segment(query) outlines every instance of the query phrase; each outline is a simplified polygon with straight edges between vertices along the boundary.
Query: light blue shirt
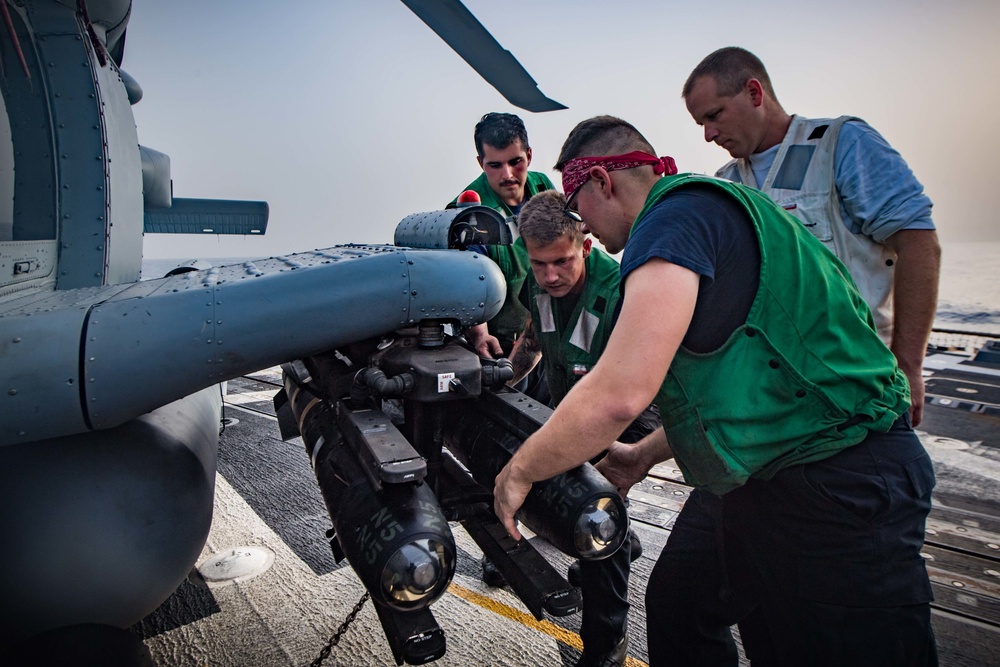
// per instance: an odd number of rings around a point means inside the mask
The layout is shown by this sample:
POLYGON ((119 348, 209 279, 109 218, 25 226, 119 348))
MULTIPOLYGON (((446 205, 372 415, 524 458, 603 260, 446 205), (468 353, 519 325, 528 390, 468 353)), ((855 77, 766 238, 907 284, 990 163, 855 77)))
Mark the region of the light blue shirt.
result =
MULTIPOLYGON (((935 229, 931 216, 932 201, 925 194, 922 186, 899 153, 871 126, 864 122, 848 121, 841 129, 834 157, 835 181, 844 223, 852 233, 868 236, 880 243, 901 229, 935 229)), ((764 182, 779 149, 778 145, 748 158, 758 184, 764 182)), ((735 165, 722 177, 740 182, 738 170, 735 165)))

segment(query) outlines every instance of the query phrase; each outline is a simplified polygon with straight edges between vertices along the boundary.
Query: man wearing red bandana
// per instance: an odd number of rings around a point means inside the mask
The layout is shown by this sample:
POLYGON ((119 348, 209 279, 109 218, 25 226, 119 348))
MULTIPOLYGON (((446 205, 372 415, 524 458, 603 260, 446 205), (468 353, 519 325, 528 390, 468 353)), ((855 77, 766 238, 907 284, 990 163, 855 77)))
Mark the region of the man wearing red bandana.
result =
MULTIPOLYGON (((516 381, 541 360, 553 405, 558 405, 572 387, 592 369, 605 348, 612 329, 619 296, 619 266, 616 260, 592 245, 592 240, 581 231, 579 220, 565 212, 566 201, 561 193, 553 190, 539 193, 524 205, 518 224, 530 261, 531 270, 519 299, 532 312, 523 334, 518 339, 510 356, 516 381)), ((627 621, 629 608, 629 564, 641 555, 642 547, 637 535, 630 526, 629 538, 616 553, 599 561, 577 561, 570 567, 569 582, 580 588, 583 598, 580 635, 585 649, 576 667, 622 667, 628 655, 627 621)), ((651 407, 618 437, 622 442, 636 442, 660 425, 655 409, 651 407)))
POLYGON ((618 118, 603 116, 581 122, 565 140, 556 168, 563 172, 568 207, 612 254, 621 251, 622 310, 601 359, 567 394, 545 425, 528 438, 495 480, 495 511, 513 538, 522 539, 513 518, 533 483, 561 473, 609 449, 597 469, 624 491, 642 479, 654 464, 672 457, 694 489, 674 524, 650 578, 645 596, 649 665, 737 666, 740 658, 729 627, 738 624, 743 647, 753 665, 937 665, 937 654, 930 622, 931 587, 921 553, 934 476, 932 463, 909 424, 909 385, 892 352, 880 339, 871 313, 842 263, 786 211, 759 191, 727 181, 688 174, 675 175, 634 127, 618 118), (633 446, 614 441, 618 434, 652 401, 658 405, 664 426, 633 446))

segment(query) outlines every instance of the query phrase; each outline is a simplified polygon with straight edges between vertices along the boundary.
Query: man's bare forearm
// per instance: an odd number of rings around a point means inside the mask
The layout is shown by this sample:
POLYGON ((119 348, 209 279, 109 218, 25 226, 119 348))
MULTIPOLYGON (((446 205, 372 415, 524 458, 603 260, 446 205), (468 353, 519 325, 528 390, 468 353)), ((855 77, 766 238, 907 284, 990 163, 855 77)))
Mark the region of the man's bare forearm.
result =
POLYGON ((893 312, 893 333, 891 347, 901 367, 907 374, 920 372, 936 310, 941 251, 935 232, 931 230, 903 230, 893 235, 887 242, 897 253, 894 281, 893 312))
POLYGON ((922 368, 926 348, 936 311, 941 252, 936 233, 932 230, 902 230, 889 238, 886 243, 897 252, 897 259, 894 280, 893 307, 893 333, 890 347, 909 382, 911 393, 910 417, 913 426, 918 426, 922 421, 925 396, 925 389, 922 368))

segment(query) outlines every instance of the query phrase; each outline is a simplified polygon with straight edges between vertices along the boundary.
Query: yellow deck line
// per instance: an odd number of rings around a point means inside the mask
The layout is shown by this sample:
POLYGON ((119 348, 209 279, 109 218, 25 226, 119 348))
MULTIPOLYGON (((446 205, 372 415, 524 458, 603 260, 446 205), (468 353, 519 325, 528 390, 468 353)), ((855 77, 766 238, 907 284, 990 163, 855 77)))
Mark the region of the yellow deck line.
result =
MULTIPOLYGON (((579 651, 583 649, 582 642, 578 634, 564 628, 546 620, 538 621, 534 616, 457 584, 453 581, 448 588, 449 592, 469 602, 533 629, 548 635, 554 639, 579 651)), ((649 667, 646 663, 629 656, 626 660, 625 667, 649 667)))

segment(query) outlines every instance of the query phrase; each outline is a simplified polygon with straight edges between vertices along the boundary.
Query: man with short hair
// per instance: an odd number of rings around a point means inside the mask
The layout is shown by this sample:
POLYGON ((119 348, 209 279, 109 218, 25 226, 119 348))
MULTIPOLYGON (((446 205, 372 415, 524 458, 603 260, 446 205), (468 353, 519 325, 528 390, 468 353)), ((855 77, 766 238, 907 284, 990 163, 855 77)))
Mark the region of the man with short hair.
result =
POLYGON ((911 416, 914 427, 922 420, 924 399, 923 360, 935 314, 941 253, 931 215, 931 202, 902 157, 873 128, 857 117, 809 119, 786 113, 778 101, 764 65, 755 55, 739 47, 725 47, 710 54, 692 71, 681 93, 694 120, 704 127, 704 140, 717 143, 734 157, 715 175, 759 189, 793 214, 846 265, 863 297, 871 308, 881 337, 894 353, 911 386, 911 416))
POLYGON ((564 213, 565 199, 561 193, 550 189, 534 197, 525 206, 519 220, 520 235, 527 252, 531 270, 521 298, 530 311, 530 317, 510 356, 517 381, 533 367, 540 357, 546 368, 546 376, 553 405, 557 405, 575 382, 593 367, 604 348, 611 331, 614 311, 619 299, 619 264, 599 248, 592 247, 592 240, 583 234, 578 221, 564 213))
MULTIPOLYGON (((532 153, 523 121, 515 114, 492 112, 484 115, 475 126, 474 137, 478 164, 484 172, 462 191, 472 190, 479 195, 481 204, 494 209, 505 216, 515 238, 511 245, 472 246, 471 250, 485 254, 498 265, 506 280, 506 297, 500 311, 488 322, 466 328, 464 334, 469 343, 481 357, 509 357, 528 320, 529 312, 518 298, 529 271, 527 252, 517 233, 517 218, 523 204, 538 192, 554 189, 546 174, 529 171, 532 153)), ((548 389, 540 367, 519 381, 515 388, 545 404, 549 401, 548 389)), ((490 586, 499 587, 506 585, 503 577, 484 554, 482 561, 482 580, 490 586)), ((459 205, 457 196, 447 207, 451 208, 459 205)))
MULTIPOLYGON (((553 189, 552 183, 544 173, 529 171, 532 153, 523 121, 514 114, 490 112, 484 115, 475 127, 474 136, 478 163, 484 172, 464 189, 477 192, 483 205, 493 208, 509 219, 513 218, 515 232, 517 216, 523 203, 539 192, 553 189)), ((528 314, 527 310, 517 299, 528 271, 527 253, 522 242, 516 239, 510 246, 486 246, 485 252, 500 268, 506 278, 507 297, 499 313, 486 324, 466 329, 466 337, 480 355, 485 357, 509 355, 515 340, 523 330, 528 314)), ((448 205, 453 208, 457 203, 457 197, 448 205)))
POLYGON ((680 512, 649 580, 645 598, 650 665, 738 665, 739 657, 729 626, 738 623, 745 652, 752 663, 783 665, 937 665, 930 615, 931 589, 921 551, 934 477, 932 463, 909 425, 909 386, 891 351, 879 339, 872 316, 842 264, 792 216, 759 191, 726 181, 687 174, 674 176, 634 126, 608 115, 581 122, 565 141, 558 162, 570 207, 611 253, 622 251, 622 308, 606 348, 594 369, 577 382, 543 426, 526 440, 494 481, 495 511, 512 537, 522 538, 513 517, 535 481, 547 479, 610 449, 597 468, 623 491, 640 481, 654 464, 673 457, 689 483, 696 487, 680 512), (655 398, 664 426, 633 446, 615 441, 616 435, 655 398))

